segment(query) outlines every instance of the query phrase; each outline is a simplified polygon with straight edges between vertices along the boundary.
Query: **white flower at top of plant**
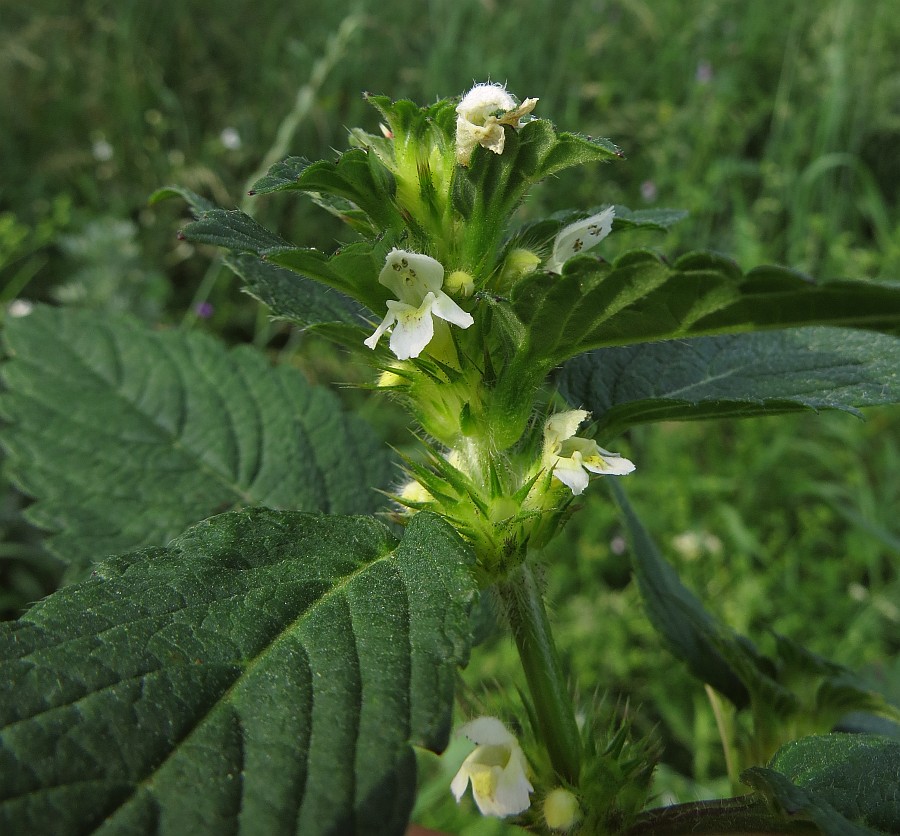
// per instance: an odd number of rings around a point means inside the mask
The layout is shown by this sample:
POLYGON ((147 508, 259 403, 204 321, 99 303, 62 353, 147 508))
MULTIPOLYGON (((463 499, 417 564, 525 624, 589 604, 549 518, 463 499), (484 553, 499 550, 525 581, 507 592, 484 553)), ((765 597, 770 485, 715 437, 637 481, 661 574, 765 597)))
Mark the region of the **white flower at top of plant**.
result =
POLYGON ((538 98, 530 98, 518 105, 502 84, 476 84, 462 99, 456 110, 458 114, 456 128, 456 156, 460 165, 468 165, 473 149, 479 144, 497 154, 503 154, 505 143, 504 124, 518 129, 521 117, 531 112, 538 102, 538 98))
POLYGON ((615 212, 612 206, 590 217, 565 226, 556 236, 553 247, 552 255, 546 268, 552 272, 561 273, 563 266, 567 260, 581 253, 586 252, 598 244, 611 232, 615 212))
POLYGON ((571 489, 574 495, 580 495, 589 483, 588 471, 603 475, 625 475, 635 470, 635 465, 628 459, 599 447, 593 440, 575 436, 576 429, 590 416, 586 410, 572 410, 555 414, 548 419, 545 425, 543 462, 545 467, 552 469, 553 476, 571 489))
POLYGON ((451 790, 458 803, 471 781, 474 800, 481 813, 487 816, 505 817, 523 812, 530 806, 529 794, 535 791, 526 774, 527 764, 519 743, 499 719, 491 717, 480 717, 464 725, 459 732, 478 745, 465 760, 451 783, 451 790))
POLYGON ((389 254, 379 276, 379 282, 394 292, 398 298, 387 302, 388 312, 374 333, 364 341, 368 347, 374 349, 382 335, 392 326, 390 349, 401 360, 418 357, 434 336, 433 316, 466 329, 474 323, 473 317, 441 290, 444 278, 444 268, 438 261, 426 255, 393 248, 389 254))

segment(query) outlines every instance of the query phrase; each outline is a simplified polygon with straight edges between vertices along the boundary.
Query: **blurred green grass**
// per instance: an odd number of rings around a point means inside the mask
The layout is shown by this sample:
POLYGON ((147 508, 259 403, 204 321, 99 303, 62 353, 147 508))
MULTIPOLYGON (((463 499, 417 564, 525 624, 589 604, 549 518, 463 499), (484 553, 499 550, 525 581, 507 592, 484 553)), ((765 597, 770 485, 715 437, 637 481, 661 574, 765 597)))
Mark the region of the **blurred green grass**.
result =
MULTIPOLYGON (((360 99, 363 89, 424 102, 465 91, 474 80, 506 81, 517 96, 540 96, 539 112, 564 128, 609 137, 624 149, 627 161, 565 174, 544 185, 521 210, 523 216, 606 203, 687 208, 692 215, 667 237, 631 236, 615 246, 650 245, 673 255, 705 246, 731 254, 744 268, 763 262, 783 263, 822 278, 900 277, 900 19, 891 0, 871 0, 863 15, 854 0, 787 0, 777 7, 726 0, 589 0, 576 4, 547 0, 508 4, 493 0, 364 1, 345 3, 92 0, 79 4, 40 0, 3 6, 0 31, 0 300, 20 296, 110 307, 213 330, 232 340, 254 340, 323 381, 361 379, 329 351, 273 326, 211 261, 212 255, 175 240, 185 210, 173 204, 150 210, 146 197, 165 183, 181 183, 231 207, 243 202, 246 183, 272 147, 317 159, 345 146, 348 126, 377 127, 376 114, 360 99), (214 315, 202 321, 191 314, 193 304, 212 301, 214 315), (110 286, 109 263, 123 266, 129 280, 110 286)), ((727 622, 764 643, 767 629, 783 632, 838 660, 879 672, 900 649, 900 584, 897 579, 900 453, 897 414, 879 410, 865 422, 839 415, 639 428, 617 444, 640 465, 627 484, 652 531, 692 588, 727 622)), ((563 652, 586 689, 599 688, 651 708, 640 716, 661 726, 669 769, 659 791, 696 792, 723 774, 713 721, 701 689, 667 656, 641 614, 611 507, 599 485, 565 535, 544 557, 563 652)), ((52 575, 13 511, 2 521, 9 546, 0 552, 0 576, 7 616, 50 587, 52 575)), ((329 249, 347 233, 304 200, 279 196, 252 205, 262 221, 300 242, 329 249)), ((480 656, 466 677, 515 676, 512 649, 501 640, 480 656)), ((389 435, 401 433, 391 411, 366 407, 389 435)))

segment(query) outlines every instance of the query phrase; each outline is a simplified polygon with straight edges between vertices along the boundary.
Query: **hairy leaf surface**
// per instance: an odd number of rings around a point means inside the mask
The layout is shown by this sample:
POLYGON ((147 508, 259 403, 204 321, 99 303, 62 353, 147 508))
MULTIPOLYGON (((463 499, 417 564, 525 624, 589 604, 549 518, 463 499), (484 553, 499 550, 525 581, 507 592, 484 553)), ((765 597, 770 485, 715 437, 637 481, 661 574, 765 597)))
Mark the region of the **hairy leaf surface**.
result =
POLYGON ((5 833, 104 834, 330 834, 403 834, 416 785, 413 744, 440 751, 448 741, 456 666, 466 661, 469 645, 468 611, 474 592, 468 549, 446 523, 427 513, 416 515, 399 542, 375 519, 249 509, 219 516, 193 527, 170 544, 100 562, 91 578, 53 594, 17 621, 0 624, 0 831, 5 833))
POLYGON ((561 392, 571 405, 590 409, 604 435, 613 435, 634 424, 656 421, 768 415, 808 409, 841 409, 859 414, 858 408, 900 402, 900 338, 852 329, 810 328, 784 331, 678 340, 596 350, 569 360, 558 379, 561 392))
POLYGON ((229 509, 254 506, 347 513, 371 512, 381 504, 372 486, 386 486, 390 476, 389 460, 366 423, 343 412, 336 397, 325 389, 309 385, 298 371, 285 367, 273 368, 262 354, 246 347, 230 351, 207 335, 180 331, 154 332, 129 319, 69 309, 38 308, 30 317, 9 321, 4 335, 9 359, 1 370, 7 391, 0 397, 0 409, 8 422, 0 437, 9 454, 9 472, 23 490, 38 500, 27 511, 32 522, 55 533, 48 541, 53 552, 70 565, 69 577, 78 576, 94 559, 143 546, 164 544, 194 522, 229 509))
POLYGON ((837 281, 819 284, 787 269, 774 267, 757 268, 745 274, 733 262, 711 253, 691 253, 670 266, 653 253, 633 250, 610 265, 585 254, 568 261, 562 277, 538 271, 517 286, 512 297, 512 308, 530 332, 529 346, 517 362, 524 367, 534 363, 550 367, 592 348, 728 333, 740 333, 808 325, 850 326, 900 334, 900 284, 859 281, 837 281))

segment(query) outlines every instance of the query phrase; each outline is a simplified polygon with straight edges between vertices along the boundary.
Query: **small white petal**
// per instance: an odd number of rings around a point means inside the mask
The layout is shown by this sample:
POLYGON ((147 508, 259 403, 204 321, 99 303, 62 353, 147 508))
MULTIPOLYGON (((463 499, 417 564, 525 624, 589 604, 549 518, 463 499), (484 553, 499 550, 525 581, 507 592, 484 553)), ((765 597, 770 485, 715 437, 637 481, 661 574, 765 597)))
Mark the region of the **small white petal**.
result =
POLYGON ((399 300, 409 305, 420 306, 427 293, 440 291, 444 277, 444 268, 440 262, 426 255, 394 248, 388 253, 384 266, 379 275, 379 282, 393 291, 399 300))
POLYGON ((434 294, 429 292, 420 307, 416 308, 401 302, 388 301, 387 305, 397 319, 391 334, 390 348, 398 359, 403 360, 418 357, 434 336, 434 324, 431 311, 435 298, 434 294))
POLYGON ((585 410, 570 410, 552 415, 546 422, 544 431, 545 447, 555 449, 558 444, 574 436, 577 429, 591 414, 585 410))
POLYGON ((500 720, 494 717, 484 716, 471 721, 465 724, 458 730, 458 734, 466 737, 476 744, 491 745, 508 745, 517 742, 515 737, 500 720))
POLYGON ((432 314, 437 317, 460 327, 466 329, 474 323, 473 317, 459 306, 456 302, 445 293, 438 291, 435 295, 435 301, 431 309, 432 314))
POLYGON ((514 100, 502 85, 481 83, 474 86, 462 99, 456 109, 459 116, 469 122, 478 125, 483 125, 488 117, 495 114, 499 111, 504 112, 512 110, 516 107, 514 100))
POLYGON ((560 273, 565 262, 576 255, 588 251, 598 244, 610 233, 615 213, 614 207, 611 206, 601 212, 583 220, 576 222, 565 227, 558 233, 554 242, 552 256, 546 268, 552 272, 560 273))
POLYGON ((562 457, 558 458, 553 470, 553 476, 558 479, 570 489, 574 495, 581 495, 587 487, 589 483, 589 478, 580 461, 580 455, 576 453, 576 458, 562 457))
POLYGON ((380 338, 392 324, 396 321, 396 317, 390 309, 374 333, 363 342, 368 347, 374 350, 380 338))

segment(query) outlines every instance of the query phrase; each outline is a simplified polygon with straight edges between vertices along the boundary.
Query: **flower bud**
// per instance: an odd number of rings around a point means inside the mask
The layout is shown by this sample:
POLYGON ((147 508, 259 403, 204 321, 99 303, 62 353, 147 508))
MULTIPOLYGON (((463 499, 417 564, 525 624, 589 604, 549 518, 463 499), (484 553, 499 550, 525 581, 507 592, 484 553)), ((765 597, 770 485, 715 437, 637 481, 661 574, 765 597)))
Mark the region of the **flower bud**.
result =
POLYGON ((471 296, 474 291, 474 278, 469 274, 460 270, 453 271, 445 280, 443 287, 451 296, 460 296, 467 297, 471 296))
POLYGON ((549 793, 546 797, 543 804, 543 812, 546 823, 551 830, 567 831, 580 821, 581 817, 580 809, 578 800, 572 792, 562 787, 558 787, 549 793))

